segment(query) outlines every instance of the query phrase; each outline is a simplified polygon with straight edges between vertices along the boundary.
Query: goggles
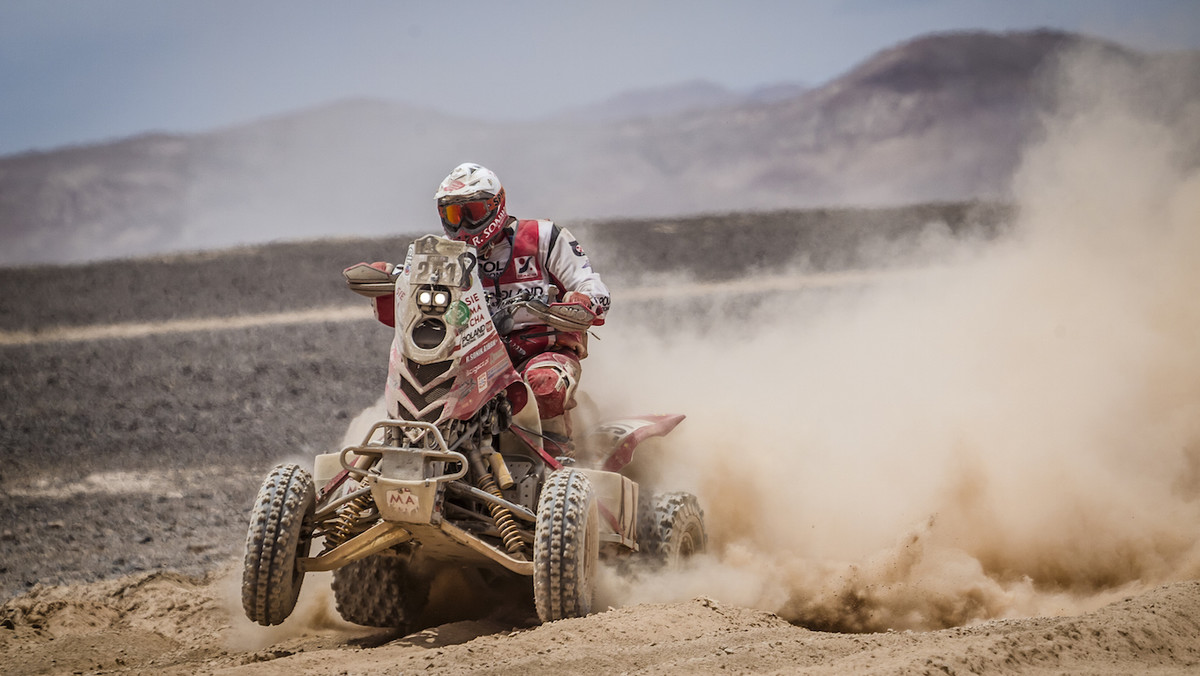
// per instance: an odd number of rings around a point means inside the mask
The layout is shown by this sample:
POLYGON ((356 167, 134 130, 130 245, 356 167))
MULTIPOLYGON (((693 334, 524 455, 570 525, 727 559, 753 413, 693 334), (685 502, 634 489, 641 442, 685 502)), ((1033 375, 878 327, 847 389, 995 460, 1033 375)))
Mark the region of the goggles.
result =
POLYGON ((487 199, 443 204, 438 205, 439 212, 442 222, 445 227, 457 230, 474 230, 487 224, 494 215, 499 201, 499 196, 494 196, 487 199))

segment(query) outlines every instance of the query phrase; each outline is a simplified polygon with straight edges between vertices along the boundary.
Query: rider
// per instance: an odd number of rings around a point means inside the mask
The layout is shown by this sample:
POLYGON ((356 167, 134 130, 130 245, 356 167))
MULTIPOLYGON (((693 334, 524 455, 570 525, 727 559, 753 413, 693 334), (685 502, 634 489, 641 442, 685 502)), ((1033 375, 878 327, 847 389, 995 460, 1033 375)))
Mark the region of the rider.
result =
MULTIPOLYGON (((551 298, 551 286, 559 289, 558 302, 584 305, 596 315, 595 325, 603 324, 610 302, 609 292, 576 239, 565 229, 548 220, 519 220, 507 214, 504 189, 495 173, 475 163, 462 163, 441 182, 435 196, 445 236, 471 245, 478 253, 481 278, 493 316, 501 303, 521 293, 551 298)), ((503 337, 511 359, 535 395, 544 431, 552 441, 565 442, 571 435, 569 412, 576 404, 574 396, 581 373, 579 360, 587 356, 587 332, 556 332, 524 313, 518 313, 511 331, 503 337)), ((516 399, 513 406, 518 409, 525 403, 516 399)))

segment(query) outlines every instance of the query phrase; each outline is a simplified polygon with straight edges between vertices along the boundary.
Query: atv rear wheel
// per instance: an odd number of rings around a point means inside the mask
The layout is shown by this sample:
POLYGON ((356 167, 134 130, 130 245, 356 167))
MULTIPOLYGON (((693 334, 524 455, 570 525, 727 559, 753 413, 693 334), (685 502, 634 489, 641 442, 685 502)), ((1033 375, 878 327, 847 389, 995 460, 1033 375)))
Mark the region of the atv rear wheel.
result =
POLYGON ((346 621, 365 626, 408 629, 424 609, 429 599, 430 586, 429 579, 412 573, 407 556, 386 553, 368 556, 333 571, 332 587, 338 612, 346 621))
POLYGON ((305 524, 315 512, 315 492, 310 474, 296 464, 277 465, 264 481, 257 495, 246 540, 242 588, 243 606, 248 619, 267 626, 281 623, 293 612, 305 574, 298 568, 298 558, 307 556, 312 538, 305 524))
POLYGON ((598 508, 592 484, 585 475, 572 469, 559 469, 549 475, 539 498, 534 546, 534 599, 539 618, 544 622, 567 618, 584 616, 590 613, 595 593, 595 577, 598 564, 599 542, 598 508))
POLYGON ((652 568, 674 568, 692 556, 704 553, 707 546, 707 536, 703 518, 703 512, 695 495, 684 492, 673 492, 655 495, 639 505, 638 543, 639 547, 639 559, 652 568))

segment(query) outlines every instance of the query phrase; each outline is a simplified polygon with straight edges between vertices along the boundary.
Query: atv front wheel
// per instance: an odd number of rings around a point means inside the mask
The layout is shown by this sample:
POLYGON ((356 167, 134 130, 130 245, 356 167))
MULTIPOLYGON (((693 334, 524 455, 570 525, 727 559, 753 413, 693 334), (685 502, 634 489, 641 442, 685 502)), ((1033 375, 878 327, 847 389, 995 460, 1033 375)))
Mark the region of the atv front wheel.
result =
POLYGON ((539 499, 534 546, 534 597, 538 616, 544 622, 588 615, 591 611, 595 589, 594 580, 598 564, 599 542, 598 506, 591 483, 585 475, 577 471, 564 468, 553 472, 546 480, 539 499))
POLYGON ((707 536, 703 518, 703 512, 695 495, 684 492, 674 492, 656 495, 639 505, 638 541, 640 559, 652 568, 675 568, 689 557, 706 552, 707 536))
POLYGON ((364 626, 407 629, 417 618, 428 602, 430 585, 427 578, 412 574, 407 557, 389 553, 368 556, 333 571, 332 587, 338 612, 346 621, 364 626))
POLYGON ((293 612, 305 574, 297 568, 298 558, 307 556, 312 539, 305 527, 305 521, 310 520, 315 510, 315 492, 310 474, 295 463, 275 466, 260 488, 251 517, 245 549, 242 589, 242 603, 248 618, 264 626, 280 624, 293 612))

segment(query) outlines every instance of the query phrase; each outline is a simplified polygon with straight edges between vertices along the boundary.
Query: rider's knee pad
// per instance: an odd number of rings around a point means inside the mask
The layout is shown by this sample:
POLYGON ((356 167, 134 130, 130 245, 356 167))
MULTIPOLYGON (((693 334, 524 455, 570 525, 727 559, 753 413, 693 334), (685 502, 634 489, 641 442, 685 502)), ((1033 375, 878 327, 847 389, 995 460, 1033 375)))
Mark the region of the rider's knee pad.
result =
POLYGON ((562 415, 576 405, 574 394, 577 387, 579 372, 579 361, 574 355, 555 352, 548 352, 533 357, 525 367, 523 376, 533 392, 539 408, 539 415, 542 420, 562 415))
POLYGON ((555 368, 537 368, 526 371, 526 380, 529 384, 538 403, 540 417, 544 419, 562 415, 567 406, 570 384, 561 372, 555 368))

